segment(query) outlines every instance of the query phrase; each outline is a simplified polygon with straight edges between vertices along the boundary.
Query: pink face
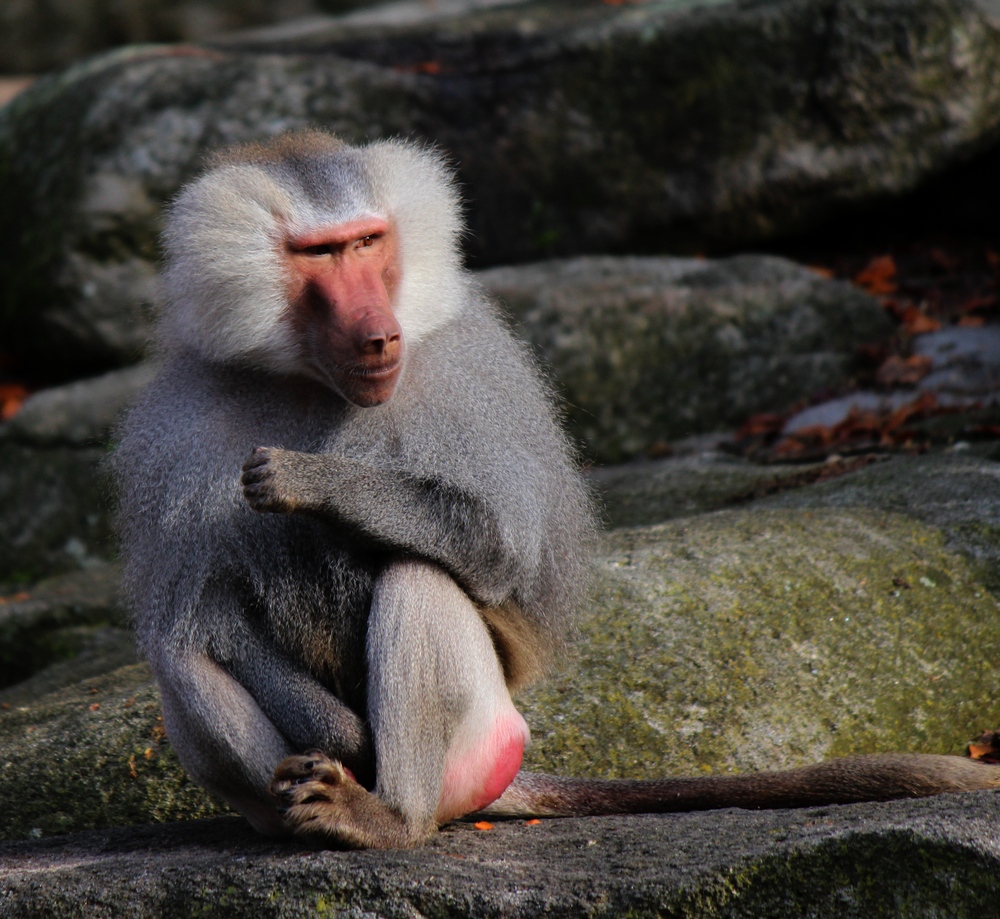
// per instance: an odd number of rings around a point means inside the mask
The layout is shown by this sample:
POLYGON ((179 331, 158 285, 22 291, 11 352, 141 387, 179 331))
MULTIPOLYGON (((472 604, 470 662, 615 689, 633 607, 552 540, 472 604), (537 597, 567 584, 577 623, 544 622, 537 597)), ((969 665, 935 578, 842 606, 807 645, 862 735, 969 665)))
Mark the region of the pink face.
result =
POLYGON ((391 397, 400 376, 404 353, 403 334, 392 308, 400 278, 395 231, 388 222, 380 218, 365 218, 289 237, 286 244, 292 322, 297 331, 308 366, 350 402, 363 408, 382 404, 391 397))

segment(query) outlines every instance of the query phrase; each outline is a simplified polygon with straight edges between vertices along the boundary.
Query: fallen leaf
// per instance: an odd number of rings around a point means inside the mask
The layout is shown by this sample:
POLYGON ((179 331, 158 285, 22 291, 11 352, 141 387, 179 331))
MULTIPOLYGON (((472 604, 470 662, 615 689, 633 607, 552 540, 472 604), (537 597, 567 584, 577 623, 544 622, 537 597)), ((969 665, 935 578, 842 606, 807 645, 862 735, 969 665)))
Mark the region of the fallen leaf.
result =
POLYGON ((494 828, 494 824, 486 821, 479 821, 474 824, 474 826, 477 830, 486 831, 492 830, 494 828))
POLYGON ((875 379, 877 384, 884 387, 899 386, 911 386, 916 384, 928 374, 932 368, 933 362, 928 355, 914 355, 908 358, 903 358, 897 355, 891 355, 881 364, 876 373, 875 379))
POLYGON ((98 711, 101 707, 101 703, 96 702, 89 705, 89 710, 93 712, 98 711))
POLYGON ((739 439, 755 436, 763 436, 780 433, 787 419, 787 415, 774 413, 754 414, 744 422, 737 433, 739 439))
POLYGON ((895 431, 904 424, 918 416, 926 415, 938 408, 937 396, 932 392, 925 392, 912 401, 903 405, 891 412, 883 426, 883 431, 895 431))
POLYGON ((1000 731, 987 731, 968 743, 967 755, 971 758, 986 763, 1000 763, 1000 731))
POLYGON ((940 330, 941 326, 941 322, 927 315, 915 307, 910 307, 905 310, 902 318, 905 331, 912 336, 923 334, 940 330))
POLYGON ((980 310, 988 311, 997 307, 999 302, 996 296, 990 295, 972 296, 961 304, 963 312, 968 313, 980 310))
POLYGON ((542 819, 534 818, 533 819, 527 820, 524 823, 525 826, 534 826, 542 824, 542 819))
POLYGON ((0 385, 0 420, 7 421, 11 419, 16 415, 28 394, 27 388, 19 384, 6 383, 0 385))
POLYGON ((938 267, 949 273, 954 272, 961 266, 961 260, 955 256, 938 247, 934 247, 929 250, 928 255, 931 261, 938 267))
POLYGON ((897 273, 897 266, 892 255, 874 257, 854 278, 854 283, 861 287, 871 294, 876 296, 894 293, 897 288, 894 279, 897 273))
POLYGON ((0 605, 12 602, 21 602, 30 598, 30 594, 26 592, 21 592, 5 597, 0 597, 0 605))

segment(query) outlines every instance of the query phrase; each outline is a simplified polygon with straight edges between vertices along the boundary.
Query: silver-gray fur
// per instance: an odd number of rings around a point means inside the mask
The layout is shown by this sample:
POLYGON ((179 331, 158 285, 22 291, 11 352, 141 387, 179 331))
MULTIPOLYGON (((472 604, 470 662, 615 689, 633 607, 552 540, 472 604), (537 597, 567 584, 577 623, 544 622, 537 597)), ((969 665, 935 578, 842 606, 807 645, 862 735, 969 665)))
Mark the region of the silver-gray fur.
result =
MULTIPOLYGON (((273 771, 284 756, 315 748, 345 764, 369 788, 390 768, 404 774, 380 795, 426 832, 448 736, 439 736, 423 760, 380 750, 377 770, 371 734, 390 714, 371 705, 370 659, 383 653, 368 629, 374 592, 395 563, 412 559, 448 574, 479 624, 478 607, 489 623, 508 669, 519 670, 517 634, 530 636, 525 657, 562 640, 585 583, 593 527, 588 498, 531 359, 457 261, 458 205, 449 174, 435 154, 401 142, 354 149, 322 136, 308 135, 303 142, 232 152, 179 196, 167 232, 167 308, 161 324, 162 371, 124 420, 115 457, 127 596, 138 637, 160 683, 169 737, 191 775, 241 809, 263 831, 280 832, 283 823, 267 791, 273 771), (280 292, 282 233, 374 213, 398 227, 402 276, 398 312, 408 339, 403 377, 389 403, 358 409, 299 370, 280 292), (298 514, 258 513, 244 496, 240 467, 257 446, 286 458, 286 483, 310 505, 298 514)), ((435 627, 437 657, 461 657, 466 649, 455 629, 435 627)), ((408 718, 418 720, 436 705, 423 701, 408 718)), ((430 651, 407 664, 434 669, 430 651)), ((449 713, 446 734, 462 719, 449 713)), ((393 733, 415 727, 404 718, 393 733)))

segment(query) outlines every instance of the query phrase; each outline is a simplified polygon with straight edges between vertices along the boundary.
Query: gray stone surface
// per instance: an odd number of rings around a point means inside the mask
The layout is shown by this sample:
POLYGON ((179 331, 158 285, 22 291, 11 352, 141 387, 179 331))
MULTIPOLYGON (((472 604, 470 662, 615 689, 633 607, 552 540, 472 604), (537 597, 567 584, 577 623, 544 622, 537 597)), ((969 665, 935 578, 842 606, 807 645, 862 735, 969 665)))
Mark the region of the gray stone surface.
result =
POLYGON ((0 438, 35 447, 76 446, 92 446, 106 444, 119 416, 143 387, 153 379, 155 366, 147 362, 96 377, 38 391, 27 399, 12 420, 0 428, 0 438))
POLYGON ((58 573, 75 570, 112 557, 115 548, 112 533, 112 503, 104 471, 107 452, 103 446, 41 448, 3 439, 0 443, 0 585, 29 584, 58 573))
POLYGON ((236 818, 88 833, 63 838, 0 845, 0 911, 5 917, 186 919, 199 915, 258 919, 325 916, 407 918, 422 916, 473 917, 719 917, 822 919, 897 917, 979 917, 993 915, 1000 886, 1000 849, 995 828, 1000 816, 1000 797, 979 793, 928 800, 775 812, 723 811, 703 814, 550 820, 536 826, 498 822, 490 832, 457 823, 421 850, 376 853, 316 851, 260 839, 236 818))
POLYGON ((851 204, 915 187, 922 179, 992 145, 1000 131, 1000 89, 993 77, 1000 62, 1000 38, 994 6, 972 0, 785 0, 774 2, 606 4, 540 0, 411 26, 343 25, 303 38, 226 44, 214 50, 185 47, 120 51, 38 82, 0 112, 0 214, 12 243, 0 251, 0 280, 8 307, 0 332, 26 350, 44 340, 46 352, 92 373, 133 360, 155 292, 150 285, 161 206, 195 170, 207 149, 312 123, 333 129, 350 141, 395 135, 423 137, 444 147, 456 161, 471 204, 469 249, 482 265, 585 252, 640 251, 757 241, 809 225, 851 204), (134 325, 129 335, 106 335, 108 316, 123 311, 134 325))
MULTIPOLYGON (((1000 676, 982 664, 1000 655, 1000 604, 961 556, 947 549, 939 531, 902 515, 861 508, 763 509, 751 506, 610 533, 599 559, 599 577, 581 621, 576 650, 544 683, 517 697, 535 738, 526 758, 527 767, 571 775, 646 778, 667 774, 717 774, 801 765, 834 755, 891 750, 962 753, 964 742, 995 723, 1000 676)), ((190 817, 218 810, 215 804, 185 777, 158 723, 159 701, 146 666, 125 668, 33 699, 47 684, 8 689, 11 708, 0 710, 0 809, 5 815, 0 836, 14 837, 190 817), (59 773, 39 773, 38 763, 56 759, 75 777, 67 784, 59 773)))
POLYGON ((256 0, 159 0, 155 4, 139 0, 117 0, 113 4, 96 0, 19 0, 0 4, 0 73, 34 73, 63 67, 79 59, 117 45, 138 42, 159 42, 197 39, 219 34, 234 28, 243 28, 325 10, 341 9, 359 5, 363 0, 284 0, 280 4, 256 0))
MULTIPOLYGON (((544 685, 519 699, 535 734, 528 765, 572 774, 633 775, 719 773, 796 764, 833 754, 892 748, 960 752, 964 740, 996 724, 997 678, 989 664, 1000 654, 999 602, 986 585, 1000 502, 1000 467, 986 446, 969 452, 893 459, 825 483, 784 491, 762 501, 731 504, 770 476, 786 478, 802 470, 759 468, 720 457, 714 438, 702 438, 681 458, 593 472, 621 524, 648 515, 669 522, 612 532, 604 545, 594 600, 582 622, 578 653, 544 685)), ((1000 889, 997 795, 946 796, 933 800, 801 810, 553 820, 536 825, 497 822, 491 831, 453 824, 423 849, 406 852, 333 853, 257 838, 239 818, 192 819, 222 811, 182 771, 163 732, 148 666, 132 665, 67 684, 58 664, 0 695, 0 830, 21 840, 0 844, 0 915, 13 917, 315 916, 513 916, 842 917, 990 915, 1000 889)), ((96 602, 105 588, 64 579, 0 607, 23 626, 73 612, 67 596, 96 602)))
MULTIPOLYGON (((120 570, 116 564, 98 563, 83 570, 53 578, 0 598, 0 702, 10 702, 14 697, 3 689, 62 659, 82 656, 96 660, 99 673, 128 662, 128 653, 122 660, 120 647, 122 634, 130 647, 131 639, 120 627, 125 624, 119 597, 120 570)), ((20 698, 31 698, 56 688, 53 684, 56 674, 51 674, 29 687, 21 687, 20 698)), ((59 681, 64 684, 89 674, 73 670, 59 681)))
POLYGON ((564 400, 572 434, 582 445, 585 457, 603 462, 619 462, 663 443, 697 433, 735 427, 755 412, 780 411, 808 394, 844 387, 855 373, 858 344, 886 339, 894 328, 876 300, 846 282, 826 280, 803 266, 775 257, 748 255, 716 260, 657 257, 585 257, 479 271, 478 280, 509 309, 521 333, 551 370, 564 400))

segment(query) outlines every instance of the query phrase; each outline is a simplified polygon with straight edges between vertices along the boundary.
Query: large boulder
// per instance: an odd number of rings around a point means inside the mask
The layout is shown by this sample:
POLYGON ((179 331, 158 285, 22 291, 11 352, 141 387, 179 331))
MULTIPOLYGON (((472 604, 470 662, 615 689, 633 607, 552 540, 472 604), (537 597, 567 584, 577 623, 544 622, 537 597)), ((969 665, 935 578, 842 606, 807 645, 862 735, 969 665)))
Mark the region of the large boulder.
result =
POLYGON ((78 570, 109 559, 115 554, 109 481, 107 471, 107 446, 118 415, 152 377, 153 367, 145 364, 37 392, 25 401, 15 418, 0 427, 0 585, 34 582, 56 573, 78 570))
POLYGON ((26 352, 43 348, 45 357, 94 372, 132 359, 145 340, 144 312, 157 299, 153 277, 162 204, 194 173, 207 149, 311 124, 330 128, 351 141, 396 135, 423 138, 443 146, 458 164, 470 204, 470 252, 482 265, 593 251, 648 251, 760 240, 808 225, 853 202, 898 192, 994 143, 1000 124, 1000 87, 993 78, 1000 61, 1000 36, 992 9, 973 0, 816 0, 677 6, 538 1, 407 27, 339 25, 293 39, 119 51, 40 81, 0 112, 0 212, 10 243, 0 251, 0 275, 5 303, 0 330, 26 352), (126 334, 104 335, 107 317, 124 314, 136 321, 126 334))
MULTIPOLYGON (((833 755, 891 750, 961 753, 965 741, 993 725, 1000 677, 983 664, 1000 654, 1000 605, 965 555, 948 547, 944 521, 921 522, 910 515, 846 502, 839 506, 766 509, 756 504, 610 532, 599 558, 597 583, 581 623, 576 656, 519 699, 535 738, 526 760, 530 767, 573 775, 648 777, 666 774, 723 773, 806 764, 833 755)), ((12 707, 0 712, 0 805, 7 817, 0 833, 13 837, 184 817, 210 812, 212 801, 187 781, 157 724, 156 694, 145 667, 131 668, 31 699, 6 689, 12 707), (74 784, 32 778, 38 763, 57 757, 74 776, 74 784)), ((982 507, 1000 506, 993 461, 962 458, 969 467, 978 463, 982 507)), ((847 491, 857 473, 837 479, 847 491)), ((973 510, 964 517, 971 529, 979 522, 973 510)))
POLYGON ((509 309, 519 333, 534 346, 558 383, 573 434, 581 443, 585 456, 603 462, 619 462, 691 434, 735 428, 752 413, 783 410, 811 394, 844 388, 857 370, 858 346, 887 338, 894 327, 876 300, 846 282, 828 280, 801 266, 780 258, 748 255, 716 260, 657 257, 585 257, 479 271, 478 280, 509 309))
MULTIPOLYGON (((690 455, 592 472, 618 524, 604 542, 592 601, 583 618, 576 656, 519 700, 534 731, 529 766, 580 775, 718 774, 799 764, 835 754, 889 749, 961 752, 964 740, 995 724, 998 680, 989 663, 1000 653, 1000 608, 994 584, 1000 480, 989 446, 854 466, 850 460, 793 469, 755 466, 719 455, 704 438, 690 455)), ((454 824, 420 851, 376 853, 325 852, 257 837, 185 776, 163 731, 157 694, 146 664, 113 669, 121 659, 108 652, 105 673, 84 659, 76 684, 63 660, 0 693, 0 830, 10 842, 0 845, 0 910, 6 916, 135 915, 186 916, 202 908, 220 916, 303 916, 332 911, 386 915, 620 915, 624 913, 745 917, 989 914, 998 893, 997 796, 989 794, 797 811, 748 812, 499 823, 490 831, 454 824)), ((99 623, 116 604, 107 580, 75 575, 5 600, 11 634, 40 648, 41 629, 99 623)))
POLYGON ((101 0, 71 0, 53 3, 46 0, 22 0, 0 5, 0 72, 18 74, 39 72, 64 67, 82 58, 121 44, 140 42, 162 42, 205 39, 232 29, 258 26, 326 10, 345 9, 365 1, 359 0, 285 0, 281 4, 263 3, 258 0, 164 0, 150 4, 142 0, 121 0, 111 5, 101 0))

